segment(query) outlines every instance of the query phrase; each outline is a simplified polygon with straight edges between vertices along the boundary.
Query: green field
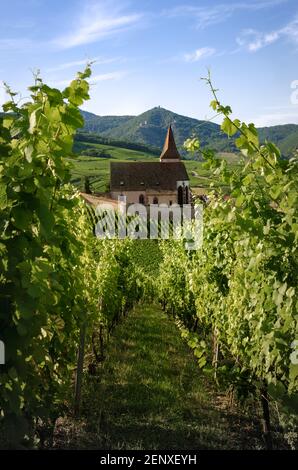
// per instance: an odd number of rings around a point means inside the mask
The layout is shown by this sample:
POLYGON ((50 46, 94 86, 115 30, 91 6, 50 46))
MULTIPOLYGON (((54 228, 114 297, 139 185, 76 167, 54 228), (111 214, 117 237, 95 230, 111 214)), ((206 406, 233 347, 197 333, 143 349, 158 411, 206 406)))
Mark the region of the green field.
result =
POLYGON ((80 142, 76 149, 81 153, 74 159, 69 159, 72 165, 72 182, 82 190, 83 184, 83 180, 85 176, 89 176, 92 190, 100 192, 105 191, 109 182, 110 168, 110 162, 115 160, 124 161, 137 161, 141 160, 146 161, 156 161, 156 156, 152 154, 113 146, 95 143, 89 144, 80 142), (105 151, 112 157, 110 158, 92 157, 84 155, 84 150, 92 148, 90 147, 105 151))
MULTIPOLYGON (((99 192, 103 192, 107 190, 109 181, 110 169, 110 162, 115 160, 124 161, 155 161, 159 158, 149 152, 144 152, 103 144, 78 142, 76 145, 76 151, 80 153, 76 158, 70 160, 72 167, 72 183, 76 185, 79 189, 83 189, 84 176, 88 176, 90 180, 92 191, 99 192), (110 158, 96 157, 87 156, 83 154, 90 148, 101 150, 110 155, 110 158)), ((213 179, 209 170, 203 168, 203 162, 192 160, 184 160, 187 169, 192 187, 208 188, 213 179)), ((237 154, 229 153, 221 153, 219 156, 226 159, 230 167, 237 168, 240 164, 240 159, 237 154)))

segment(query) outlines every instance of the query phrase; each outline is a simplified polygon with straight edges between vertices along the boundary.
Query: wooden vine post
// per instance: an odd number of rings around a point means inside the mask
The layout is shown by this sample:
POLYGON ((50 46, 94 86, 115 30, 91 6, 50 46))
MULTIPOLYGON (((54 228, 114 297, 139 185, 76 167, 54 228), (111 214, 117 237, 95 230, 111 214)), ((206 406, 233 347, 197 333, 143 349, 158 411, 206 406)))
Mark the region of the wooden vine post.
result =
POLYGON ((75 385, 75 391, 74 410, 75 416, 78 416, 80 411, 81 397, 82 382, 83 376, 84 354, 85 349, 86 327, 86 323, 84 323, 81 328, 80 332, 79 349, 78 348, 77 365, 75 385))
POLYGON ((263 416, 263 430, 264 438, 267 450, 271 450, 273 449, 273 445, 271 431, 270 412, 269 405, 269 401, 266 382, 264 383, 260 391, 261 397, 260 396, 262 406, 263 416))
POLYGON ((214 378, 216 382, 217 380, 217 372, 218 362, 219 350, 218 337, 218 333, 217 328, 214 328, 213 335, 212 334, 213 346, 212 344, 213 353, 212 364, 214 368, 214 378))

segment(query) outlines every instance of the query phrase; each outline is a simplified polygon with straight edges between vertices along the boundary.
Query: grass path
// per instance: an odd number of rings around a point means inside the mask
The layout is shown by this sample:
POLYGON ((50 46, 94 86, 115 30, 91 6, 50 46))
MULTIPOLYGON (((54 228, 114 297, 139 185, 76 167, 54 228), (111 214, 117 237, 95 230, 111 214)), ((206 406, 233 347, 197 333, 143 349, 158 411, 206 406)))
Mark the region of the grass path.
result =
POLYGON ((256 425, 241 411, 227 408, 227 400, 216 392, 213 383, 208 381, 200 371, 191 352, 180 336, 175 324, 156 306, 137 306, 136 308, 116 329, 107 350, 107 356, 97 376, 86 375, 82 421, 68 423, 68 430, 65 435, 65 422, 56 430, 56 447, 116 449, 217 449, 263 447, 256 425))

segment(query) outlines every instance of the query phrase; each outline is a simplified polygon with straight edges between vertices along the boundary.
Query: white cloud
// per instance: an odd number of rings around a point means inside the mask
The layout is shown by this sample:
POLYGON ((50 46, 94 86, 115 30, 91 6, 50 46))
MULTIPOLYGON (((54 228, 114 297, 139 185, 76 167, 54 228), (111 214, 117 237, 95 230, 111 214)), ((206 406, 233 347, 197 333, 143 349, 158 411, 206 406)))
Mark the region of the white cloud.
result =
POLYGON ((122 79, 126 74, 127 76, 127 72, 123 71, 116 71, 118 72, 114 72, 96 75, 95 76, 91 76, 90 80, 90 84, 97 83, 102 81, 111 80, 118 80, 122 79))
POLYGON ((53 40, 53 43, 60 48, 65 49, 85 44, 97 42, 99 40, 107 36, 114 35, 124 31, 137 24, 143 15, 139 13, 134 13, 124 14, 121 7, 107 3, 99 3, 88 4, 88 6, 78 20, 78 26, 68 33, 53 40))
MULTIPOLYGON (((286 111, 292 110, 293 112, 293 105, 284 105, 282 106, 266 106, 262 108, 265 110, 272 110, 270 111, 274 110, 277 111, 288 110, 286 111)), ((297 109, 298 111, 298 108, 297 109)))
POLYGON ((215 53, 215 49, 210 47, 202 47, 204 48, 199 48, 194 51, 195 52, 190 53, 186 53, 184 56, 184 60, 187 62, 196 62, 203 58, 208 57, 214 54, 215 53))
POLYGON ((298 124, 298 110, 297 108, 296 113, 294 109, 293 112, 289 113, 270 113, 261 115, 257 117, 255 117, 249 120, 249 122, 254 122, 254 123, 257 127, 261 127, 277 125, 288 124, 298 124))
POLYGON ((274 31, 267 33, 260 32, 253 29, 249 29, 242 31, 239 37, 236 38, 238 45, 246 49, 250 52, 255 52, 269 45, 274 43, 280 39, 285 38, 293 42, 298 45, 298 17, 297 17, 286 25, 286 26, 274 31))
POLYGON ((123 59, 119 57, 113 58, 108 58, 96 57, 94 58, 87 58, 83 60, 79 60, 65 63, 58 65, 55 67, 49 68, 45 71, 48 72, 53 72, 60 71, 75 67, 83 66, 87 65, 88 62, 92 62, 92 66, 94 69, 94 66, 99 65, 108 64, 114 62, 118 62, 123 61, 123 59))
POLYGON ((279 39, 280 33, 277 31, 266 34, 264 34, 252 29, 248 29, 243 31, 239 37, 236 38, 236 40, 238 45, 245 48, 250 52, 255 52, 264 47, 271 44, 279 39))
MULTIPOLYGON (((124 77, 127 73, 128 72, 122 71, 115 71, 117 72, 113 72, 95 75, 96 76, 91 76, 89 80, 91 86, 92 85, 102 81, 114 80, 118 80, 124 77)), ((49 85, 53 87, 63 87, 68 86, 73 79, 67 79, 69 80, 49 81, 49 85)))
POLYGON ((48 47, 53 47, 61 49, 67 49, 82 45, 96 42, 108 36, 115 35, 126 31, 139 24, 144 15, 141 13, 132 12, 127 13, 123 11, 123 7, 118 5, 112 0, 106 0, 98 2, 95 0, 84 2, 85 7, 80 6, 80 10, 73 20, 73 26, 65 33, 53 38, 52 40, 40 42, 24 37, 18 37, 0 38, 0 49, 11 50, 38 49, 48 47))
POLYGON ((205 6, 199 6, 183 5, 176 7, 169 11, 163 12, 167 16, 174 17, 183 15, 193 17, 195 20, 198 28, 203 28, 211 25, 218 24, 226 20, 238 11, 255 11, 265 9, 285 2, 287 0, 272 0, 256 1, 249 2, 223 3, 212 6, 211 5, 205 6))
POLYGON ((282 34, 283 34, 289 38, 292 41, 297 44, 298 44, 298 15, 296 18, 282 29, 282 34))

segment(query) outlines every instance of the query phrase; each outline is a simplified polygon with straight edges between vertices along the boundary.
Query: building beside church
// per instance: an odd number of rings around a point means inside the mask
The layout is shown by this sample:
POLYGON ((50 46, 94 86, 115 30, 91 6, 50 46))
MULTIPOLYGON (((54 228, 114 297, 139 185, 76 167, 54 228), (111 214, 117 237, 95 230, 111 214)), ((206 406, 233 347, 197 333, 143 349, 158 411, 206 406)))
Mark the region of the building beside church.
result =
POLYGON ((175 203, 181 205, 191 203, 191 198, 188 174, 176 146, 171 125, 168 129, 164 145, 159 162, 111 162, 110 167, 110 198, 117 201, 119 197, 128 204, 139 203, 146 205, 155 204, 164 204, 171 205, 175 203))

